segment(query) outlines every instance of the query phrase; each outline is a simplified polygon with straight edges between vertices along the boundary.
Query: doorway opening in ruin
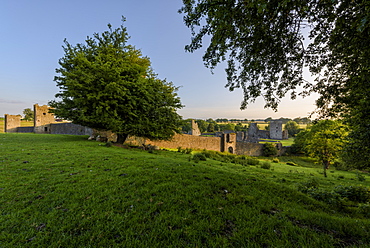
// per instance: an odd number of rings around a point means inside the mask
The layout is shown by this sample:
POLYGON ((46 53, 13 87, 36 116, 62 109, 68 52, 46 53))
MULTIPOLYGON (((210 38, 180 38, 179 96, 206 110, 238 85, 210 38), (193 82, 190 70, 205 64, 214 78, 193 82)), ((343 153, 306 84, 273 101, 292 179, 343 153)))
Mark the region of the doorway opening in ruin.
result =
POLYGON ((229 153, 233 153, 233 147, 229 147, 228 150, 229 153))

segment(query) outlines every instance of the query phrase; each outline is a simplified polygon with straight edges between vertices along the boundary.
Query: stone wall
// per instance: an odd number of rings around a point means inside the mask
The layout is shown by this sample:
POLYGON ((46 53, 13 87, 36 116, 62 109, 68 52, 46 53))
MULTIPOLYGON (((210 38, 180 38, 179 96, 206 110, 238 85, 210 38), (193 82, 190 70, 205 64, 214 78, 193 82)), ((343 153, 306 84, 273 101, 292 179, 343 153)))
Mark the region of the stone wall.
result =
POLYGON ((236 154, 238 155, 257 156, 262 156, 263 154, 263 144, 257 143, 241 142, 237 142, 236 145, 236 154))
POLYGON ((18 132, 18 127, 20 127, 21 123, 21 115, 11 115, 5 114, 4 128, 4 132, 7 133, 13 133, 18 132))
POLYGON ((140 146, 144 144, 149 145, 157 146, 167 148, 176 149, 179 147, 185 148, 200 149, 200 150, 204 149, 208 150, 221 151, 221 137, 206 137, 196 136, 184 134, 177 134, 169 141, 152 141, 148 139, 139 138, 135 137, 129 137, 126 142, 131 145, 135 145, 140 146))
POLYGON ((28 126, 24 127, 18 127, 17 132, 20 133, 33 133, 34 131, 34 127, 32 126, 28 126))
POLYGON ((257 136, 258 134, 259 139, 269 139, 270 137, 270 131, 266 130, 258 130, 257 136))
POLYGON ((258 128, 257 123, 250 123, 248 130, 247 138, 247 142, 256 143, 258 143, 259 137, 258 138, 258 133, 259 129, 258 128))
POLYGON ((78 135, 91 135, 93 134, 93 130, 90 128, 83 126, 71 123, 52 123, 54 124, 50 124, 50 133, 53 134, 59 134, 78 135))
POLYGON ((53 113, 49 113, 50 107, 46 105, 40 106, 36 103, 34 106, 34 132, 37 133, 46 134, 50 134, 50 124, 54 122, 55 122, 54 114, 53 113))
POLYGON ((283 139, 283 138, 282 121, 271 121, 270 124, 270 139, 283 139))
POLYGON ((238 136, 234 133, 226 133, 222 135, 221 142, 221 147, 220 151, 222 152, 226 152, 233 153, 234 155, 236 148, 236 143, 237 138, 235 137, 238 136))

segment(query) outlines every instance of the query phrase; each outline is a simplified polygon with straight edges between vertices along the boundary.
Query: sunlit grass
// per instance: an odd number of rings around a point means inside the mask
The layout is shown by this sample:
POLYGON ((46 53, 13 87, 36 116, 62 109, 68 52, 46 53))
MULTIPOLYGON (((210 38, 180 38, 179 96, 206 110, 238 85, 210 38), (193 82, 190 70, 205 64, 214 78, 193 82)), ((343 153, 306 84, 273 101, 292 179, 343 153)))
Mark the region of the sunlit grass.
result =
MULTIPOLYGON (((0 134, 0 247, 294 247, 337 247, 347 245, 367 248, 370 244, 370 221, 356 213, 340 211, 325 203, 315 200, 296 190, 296 183, 311 178, 317 179, 322 187, 328 189, 339 184, 359 184, 354 172, 333 172, 326 180, 319 172, 321 168, 308 159, 295 159, 297 166, 289 166, 282 157, 278 163, 272 163, 270 171, 256 166, 245 166, 208 159, 197 163, 191 159, 195 155, 169 151, 147 151, 109 147, 94 141, 87 141, 85 137, 64 135, 0 134), (339 181, 337 174, 342 176, 339 181)), ((370 176, 365 175, 367 181, 361 182, 369 187, 370 176)), ((286 157, 290 162, 295 157, 286 157)))

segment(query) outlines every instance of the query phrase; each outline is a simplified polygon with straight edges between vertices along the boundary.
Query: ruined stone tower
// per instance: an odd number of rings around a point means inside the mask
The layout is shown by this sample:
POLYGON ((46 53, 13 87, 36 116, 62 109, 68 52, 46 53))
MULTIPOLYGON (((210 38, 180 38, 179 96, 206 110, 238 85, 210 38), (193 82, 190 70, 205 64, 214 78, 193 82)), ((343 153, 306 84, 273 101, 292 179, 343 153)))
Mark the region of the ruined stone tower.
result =
POLYGON ((270 139, 279 139, 279 140, 283 139, 283 138, 282 121, 278 121, 279 120, 275 121, 271 121, 270 124, 270 139))
POLYGON ((40 106, 36 103, 34 106, 34 131, 35 133, 39 133, 50 134, 50 129, 51 123, 55 122, 54 114, 53 113, 49 113, 50 107, 46 105, 40 106))
POLYGON ((5 114, 5 121, 4 126, 5 124, 4 132, 9 133, 18 132, 18 127, 22 126, 21 125, 21 115, 13 115, 5 114))
POLYGON ((190 135, 199 136, 201 135, 201 133, 199 129, 198 124, 193 120, 191 120, 191 131, 189 133, 190 135))

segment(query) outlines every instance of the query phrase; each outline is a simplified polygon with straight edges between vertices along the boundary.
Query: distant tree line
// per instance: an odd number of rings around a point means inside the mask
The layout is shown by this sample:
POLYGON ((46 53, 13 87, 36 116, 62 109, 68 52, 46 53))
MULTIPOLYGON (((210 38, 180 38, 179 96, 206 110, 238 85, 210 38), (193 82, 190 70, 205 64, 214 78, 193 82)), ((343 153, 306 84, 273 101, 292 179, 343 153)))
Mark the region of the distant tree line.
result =
MULTIPOLYGON (((226 130, 237 131, 248 131, 249 123, 258 121, 263 122, 269 123, 270 121, 279 120, 285 125, 285 129, 288 130, 289 136, 293 137, 297 134, 303 129, 299 127, 299 124, 310 124, 312 121, 307 117, 302 118, 298 117, 293 119, 287 118, 282 117, 278 119, 273 119, 269 117, 265 119, 250 120, 246 119, 232 119, 222 118, 214 119, 210 118, 205 120, 201 119, 193 119, 197 123, 199 128, 202 133, 206 133, 221 132, 226 130)), ((191 119, 186 119, 182 127, 182 131, 186 133, 191 130, 191 119)), ((269 130, 269 126, 266 126, 264 129, 269 130)))
MULTIPOLYGON (((229 123, 227 119, 226 118, 225 124, 218 122, 219 119, 214 120, 212 118, 205 120, 199 119, 195 120, 201 133, 209 133, 220 132, 228 130, 233 131, 245 131, 248 129, 248 125, 241 122, 237 123, 238 124, 233 123, 229 123)), ((191 121, 195 119, 186 119, 182 127, 182 131, 186 133, 190 131, 191 129, 191 121)))

